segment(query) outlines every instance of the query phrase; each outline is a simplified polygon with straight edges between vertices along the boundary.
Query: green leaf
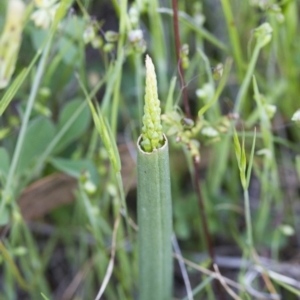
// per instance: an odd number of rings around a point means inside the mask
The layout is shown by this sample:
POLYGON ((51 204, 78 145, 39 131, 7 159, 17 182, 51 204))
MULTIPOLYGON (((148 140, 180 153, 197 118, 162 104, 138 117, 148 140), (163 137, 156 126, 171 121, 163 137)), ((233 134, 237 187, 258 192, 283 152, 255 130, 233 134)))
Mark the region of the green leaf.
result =
POLYGON ((7 151, 4 147, 0 147, 0 174, 7 175, 9 170, 10 163, 10 159, 9 155, 7 151))
POLYGON ((172 110, 172 108, 174 105, 174 101, 173 96, 174 98, 174 93, 176 85, 177 78, 178 77, 174 76, 171 81, 170 86, 168 93, 167 99, 165 107, 165 109, 164 113, 166 113, 172 110))
POLYGON ((106 150, 108 153, 109 159, 116 173, 120 171, 121 169, 121 165, 120 158, 117 146, 108 123, 104 120, 103 116, 99 107, 97 107, 97 111, 90 99, 89 95, 88 95, 86 90, 81 81, 79 79, 79 82, 86 96, 90 109, 93 118, 94 124, 102 140, 106 150))
POLYGON ((0 212, 0 226, 4 226, 5 225, 9 222, 10 218, 10 214, 9 210, 7 206, 5 206, 0 212))
POLYGON ((31 41, 33 46, 36 51, 41 48, 42 48, 46 40, 49 36, 49 31, 47 30, 46 32, 44 29, 36 28, 38 27, 34 27, 30 28, 30 35, 31 41))
POLYGON ((34 161, 39 156, 43 153, 53 138, 55 134, 55 128, 52 122, 48 119, 44 117, 38 117, 32 121, 29 125, 25 134, 24 141, 20 155, 20 157, 17 169, 17 173, 20 173, 24 171, 32 165, 34 161))
POLYGON ((76 41, 80 41, 82 38, 82 36, 86 26, 86 23, 83 18, 82 18, 78 16, 74 16, 72 17, 62 21, 63 26, 65 34, 76 41))
POLYGON ((139 137, 138 144, 138 151, 137 164, 138 174, 137 178, 138 202, 138 224, 139 228, 138 235, 139 267, 139 300, 166 299, 171 299, 173 266, 171 238, 172 234, 172 204, 170 176, 168 147, 168 143, 165 137, 164 146, 150 153, 143 151, 140 144, 142 136, 139 137))
MULTIPOLYGON (((61 151, 65 148, 71 143, 80 137, 87 130, 90 123, 91 117, 90 112, 87 106, 80 112, 77 118, 69 129, 67 129, 63 136, 58 143, 54 150, 55 154, 61 151)), ((57 132, 61 130, 71 117, 82 104, 82 100, 76 99, 66 104, 63 109, 59 117, 59 122, 57 132)))
POLYGON ((54 158, 50 160, 50 162, 55 168, 67 174, 76 178, 79 178, 80 176, 83 171, 88 171, 91 177, 92 182, 96 185, 98 184, 99 180, 99 178, 97 170, 93 162, 87 159, 78 160, 74 160, 59 158, 54 158))
POLYGON ((41 294, 44 299, 45 300, 49 300, 49 298, 47 298, 42 292, 41 294))
POLYGON ((215 104, 215 103, 219 98, 220 95, 224 88, 228 78, 230 70, 231 70, 232 61, 231 59, 227 59, 226 62, 224 69, 224 73, 221 78, 220 82, 216 91, 213 96, 209 101, 209 102, 204 105, 199 111, 198 113, 198 117, 201 118, 204 113, 215 104))
POLYGON ((296 169, 299 181, 300 179, 300 155, 297 155, 296 158, 296 169))
POLYGON ((234 143, 234 147, 237 160, 239 168, 240 168, 241 164, 241 148, 237 133, 235 129, 234 130, 234 135, 233 133, 234 143))
MULTIPOLYGON (((225 52, 229 52, 229 51, 226 45, 222 43, 219 39, 214 36, 207 30, 203 27, 196 24, 195 19, 190 16, 186 13, 181 11, 179 14, 179 18, 180 22, 193 30, 201 37, 202 37, 217 47, 225 51, 225 52)), ((173 10, 168 8, 160 8, 156 10, 159 12, 159 13, 173 15, 173 10)))
POLYGON ((1 116, 9 104, 20 87, 24 80, 28 74, 28 71, 27 73, 25 68, 17 77, 10 86, 1 100, 0 105, 0 116, 1 116))
POLYGON ((69 8, 73 1, 74 0, 62 0, 60 3, 60 5, 56 12, 54 19, 52 29, 54 33, 56 29, 59 23, 60 23, 67 13, 69 8))
POLYGON ((63 61, 68 65, 78 65, 79 61, 80 50, 79 48, 70 38, 66 37, 61 37, 60 40, 60 44, 59 48, 61 49, 61 54, 63 57, 63 61))
POLYGON ((248 166, 247 173, 247 189, 248 189, 251 176, 251 174, 253 163, 254 154, 255 150, 256 138, 256 129, 255 127, 254 133, 252 145, 251 153, 248 166))
POLYGON ((241 169, 244 173, 246 170, 246 165, 247 163, 245 149, 245 139, 243 135, 242 145, 241 150, 242 150, 241 155, 241 169))
POLYGON ((32 68, 35 64, 41 53, 42 52, 38 51, 28 67, 22 70, 19 75, 15 78, 13 82, 6 91, 0 103, 0 116, 1 116, 9 104, 10 103, 24 81, 28 76, 32 68))
POLYGON ((244 138, 243 136, 242 144, 243 145, 241 145, 236 131, 234 127, 234 132, 233 136, 234 140, 234 144, 235 152, 238 164, 240 176, 240 179, 244 190, 245 190, 247 185, 246 172, 246 158, 244 142, 244 138))
POLYGON ((82 38, 85 27, 85 23, 83 19, 78 17, 74 17, 62 21, 63 26, 64 30, 64 35, 60 39, 59 44, 60 53, 57 55, 62 56, 63 62, 73 67, 80 64, 79 55, 80 57, 80 48, 77 44, 83 41, 79 40, 82 38))

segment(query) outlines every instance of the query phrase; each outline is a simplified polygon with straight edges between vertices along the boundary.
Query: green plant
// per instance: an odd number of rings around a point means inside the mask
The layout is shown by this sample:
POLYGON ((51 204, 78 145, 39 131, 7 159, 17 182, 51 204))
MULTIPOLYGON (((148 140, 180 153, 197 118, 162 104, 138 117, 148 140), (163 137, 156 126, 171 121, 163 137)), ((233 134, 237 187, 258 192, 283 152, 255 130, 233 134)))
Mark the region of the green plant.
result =
POLYGON ((270 298, 294 299, 299 293, 300 284, 295 272, 300 236, 299 208, 300 140, 299 78, 300 74, 299 1, 251 0, 191 1, 129 0, 98 1, 88 0, 1 0, 0 5, 0 163, 0 299, 101 299, 105 300, 142 298, 157 299, 219 299, 225 292, 235 299, 270 298), (147 52, 147 72, 145 116, 142 118, 145 74, 144 62, 147 52), (157 68, 157 84, 150 56, 157 68))
POLYGON ((138 152, 137 164, 138 172, 138 227, 139 225, 138 236, 139 274, 139 299, 143 300, 152 299, 164 300, 171 299, 172 283, 172 246, 171 242, 172 230, 172 209, 170 179, 168 139, 162 133, 162 127, 160 123, 160 110, 157 89, 156 77, 154 67, 151 59, 148 55, 146 58, 146 82, 145 101, 143 123, 144 123, 143 132, 137 142, 138 152))

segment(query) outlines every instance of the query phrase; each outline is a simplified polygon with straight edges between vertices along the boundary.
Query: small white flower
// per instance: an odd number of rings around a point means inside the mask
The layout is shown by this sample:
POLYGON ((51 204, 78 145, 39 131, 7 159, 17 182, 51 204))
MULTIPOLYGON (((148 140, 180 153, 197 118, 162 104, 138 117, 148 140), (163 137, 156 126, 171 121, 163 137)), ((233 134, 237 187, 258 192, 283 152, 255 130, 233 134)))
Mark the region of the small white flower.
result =
POLYGON ((197 89, 196 92, 196 96, 201 99, 210 99, 212 97, 213 93, 213 88, 210 83, 205 83, 201 89, 197 89))
POLYGON ((139 12, 135 5, 132 5, 129 10, 129 14, 128 12, 130 22, 133 27, 137 27, 138 26, 139 18, 139 12))
POLYGON ((57 10, 59 6, 59 3, 55 3, 58 1, 56 0, 35 0, 36 7, 38 8, 37 10, 33 12, 31 16, 31 20, 33 20, 36 26, 41 28, 44 29, 48 29, 51 25, 54 19, 57 10))
POLYGON ((96 35, 95 29, 93 25, 88 25, 90 26, 87 26, 83 33, 83 39, 85 44, 91 43, 94 39, 95 39, 96 35))
POLYGON ((35 4, 38 8, 42 8, 47 9, 51 8, 58 0, 35 0, 35 4))
POLYGON ((94 194, 96 190, 97 189, 95 184, 91 181, 86 181, 84 184, 84 190, 89 194, 94 194))
POLYGON ((134 29, 136 30, 131 30, 128 34, 128 39, 130 43, 135 43, 143 39, 143 33, 141 29, 134 29))
POLYGON ((295 234, 295 232, 294 228, 289 225, 285 224, 281 224, 279 228, 283 234, 287 236, 291 236, 295 234))
POLYGON ((95 49, 100 49, 98 48, 102 47, 103 43, 103 41, 101 37, 100 36, 96 36, 91 42, 92 47, 95 49))
POLYGON ((117 191, 117 187, 112 183, 108 183, 107 186, 107 190, 109 194, 113 197, 117 197, 116 196, 118 192, 117 191))
POLYGON ((201 132, 204 136, 211 137, 217 137, 219 135, 218 131, 217 131, 212 127, 204 127, 201 131, 201 132))
POLYGON ((298 109, 293 115, 291 119, 292 121, 299 122, 300 120, 300 109, 298 109))
POLYGON ((259 150, 255 153, 258 155, 264 156, 270 159, 272 158, 272 151, 271 153, 270 149, 264 148, 259 150))
POLYGON ((271 119, 274 117, 274 116, 277 110, 277 107, 275 105, 269 104, 265 104, 265 109, 267 114, 270 120, 271 119))
POLYGON ((202 27, 205 22, 206 19, 204 15, 200 13, 198 13, 194 16, 194 20, 198 27, 202 27))

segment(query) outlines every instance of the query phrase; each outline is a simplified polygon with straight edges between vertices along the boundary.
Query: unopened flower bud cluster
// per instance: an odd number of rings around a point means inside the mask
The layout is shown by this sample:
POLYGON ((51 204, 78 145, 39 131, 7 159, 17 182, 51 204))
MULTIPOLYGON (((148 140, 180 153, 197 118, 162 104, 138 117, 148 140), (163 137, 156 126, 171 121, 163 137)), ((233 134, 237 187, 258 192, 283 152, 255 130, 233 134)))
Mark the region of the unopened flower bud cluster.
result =
POLYGON ((146 77, 145 100, 143 122, 144 125, 142 129, 142 141, 141 145, 146 152, 151 152, 155 149, 160 148, 163 144, 163 140, 162 127, 160 117, 161 116, 160 101, 158 100, 157 87, 157 83, 154 66, 150 57, 147 54, 146 59, 146 77))

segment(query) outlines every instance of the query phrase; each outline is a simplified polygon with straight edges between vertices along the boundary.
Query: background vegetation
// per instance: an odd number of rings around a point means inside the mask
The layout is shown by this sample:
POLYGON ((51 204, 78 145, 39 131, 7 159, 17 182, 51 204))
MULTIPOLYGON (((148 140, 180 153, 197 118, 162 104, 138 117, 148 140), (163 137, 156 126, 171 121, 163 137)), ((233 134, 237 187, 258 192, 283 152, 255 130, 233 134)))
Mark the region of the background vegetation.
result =
POLYGON ((0 186, 1 190, 0 215, 0 299, 134 299, 138 299, 136 203, 136 142, 141 130, 144 88, 144 61, 146 52, 152 57, 156 70, 163 117, 164 131, 169 138, 174 227, 174 299, 296 299, 300 298, 300 218, 300 169, 299 142, 300 74, 299 1, 293 0, 226 0, 178 1, 178 10, 170 0, 102 1, 83 0, 27 1, 22 19, 11 21, 22 34, 22 38, 10 31, 8 42, 4 41, 7 1, 0 1, 0 26, 4 39, 0 43, 0 83, 6 73, 15 69, 7 85, 0 90, 0 186), (101 122, 95 127, 87 99, 99 104, 101 122), (124 200, 126 196, 129 219, 125 220, 124 200))

